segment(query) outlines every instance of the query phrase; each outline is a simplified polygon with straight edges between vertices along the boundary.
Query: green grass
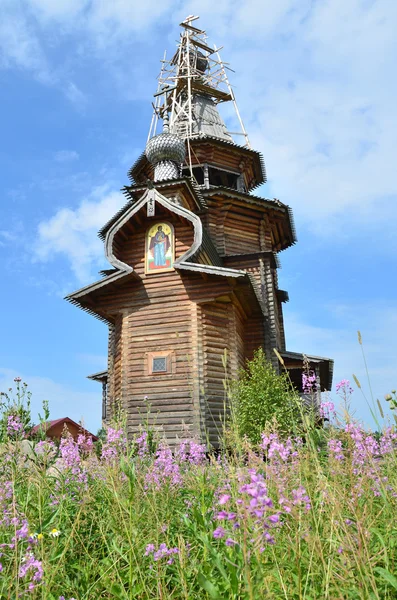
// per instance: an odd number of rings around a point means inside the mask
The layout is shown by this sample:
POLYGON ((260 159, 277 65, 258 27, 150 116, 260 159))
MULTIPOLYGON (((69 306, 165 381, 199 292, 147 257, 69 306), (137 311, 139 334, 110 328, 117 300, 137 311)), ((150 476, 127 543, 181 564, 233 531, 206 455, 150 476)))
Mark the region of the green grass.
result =
MULTIPOLYGON (((392 439, 382 456, 375 438, 355 427, 349 432, 331 427, 326 430, 309 432, 304 442, 283 442, 276 437, 270 443, 270 454, 243 444, 238 454, 210 458, 197 465, 166 457, 156 471, 153 455, 137 456, 135 444, 125 447, 121 431, 109 447, 117 454, 110 460, 97 460, 94 454, 84 454, 80 463, 69 459, 70 468, 56 458, 57 471, 35 455, 27 459, 21 452, 19 442, 3 444, 0 501, 3 515, 0 527, 0 543, 9 545, 26 517, 32 541, 20 534, 14 548, 2 547, 0 597, 14 599, 18 597, 53 599, 99 600, 103 598, 246 599, 272 598, 299 599, 397 599, 397 500, 397 461, 392 439), (31 551, 44 572, 40 581, 33 581, 34 568, 23 577, 20 570, 31 551), (258 491, 268 499, 263 515, 255 516, 249 503, 258 491), (157 552, 161 544, 179 551, 156 560, 145 550, 150 543, 157 552), (329 440, 341 441, 344 460, 339 462, 327 448, 329 440), (232 520, 215 518, 222 509, 237 516, 232 520), (225 531, 224 537, 214 538, 214 531, 221 526, 225 531), (29 581, 34 587, 28 591, 29 581)), ((73 442, 65 442, 66 447, 73 448, 73 442)))

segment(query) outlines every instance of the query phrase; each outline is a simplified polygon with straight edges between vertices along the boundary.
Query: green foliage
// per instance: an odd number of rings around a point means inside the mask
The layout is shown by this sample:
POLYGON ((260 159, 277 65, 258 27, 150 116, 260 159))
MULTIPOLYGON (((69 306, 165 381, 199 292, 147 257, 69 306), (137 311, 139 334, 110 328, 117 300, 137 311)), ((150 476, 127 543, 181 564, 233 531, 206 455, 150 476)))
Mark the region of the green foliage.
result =
POLYGON ((252 443, 256 444, 260 442, 262 432, 271 425, 276 423, 279 430, 286 432, 294 432, 301 417, 300 401, 297 394, 294 390, 286 374, 278 374, 267 360, 261 348, 256 351, 252 360, 247 362, 246 370, 242 372, 239 380, 232 388, 233 420, 241 437, 246 436, 252 443))
POLYGON ((33 425, 31 420, 30 401, 31 393, 28 391, 26 383, 22 383, 20 377, 15 378, 16 388, 14 391, 11 387, 7 393, 1 391, 0 398, 0 441, 3 442, 7 440, 9 436, 8 427, 8 423, 9 417, 13 417, 20 421, 23 430, 18 435, 18 437, 22 437, 30 431, 33 425))
MULTIPOLYGON (((153 457, 153 438, 145 430, 127 444, 119 423, 101 435, 104 450, 115 449, 106 460, 69 439, 65 438, 58 451, 51 442, 31 442, 29 453, 24 455, 24 445, 13 437, 1 445, 0 462, 0 599, 64 600, 158 600, 255 600, 259 598, 298 600, 372 599, 389 600, 397 599, 397 474, 396 429, 385 425, 375 433, 364 430, 347 415, 347 422, 336 421, 301 438, 281 436, 278 423, 272 428, 272 417, 266 419, 267 435, 261 450, 247 442, 244 457, 229 452, 195 463, 177 453, 153 457), (162 545, 176 553, 155 556, 162 545), (157 461, 159 480, 150 478, 157 461), (49 460, 43 460, 45 447, 49 460), (163 474, 170 478, 164 483, 163 474)), ((258 354, 249 375, 261 375, 260 381, 280 386, 279 398, 290 390, 258 354)))

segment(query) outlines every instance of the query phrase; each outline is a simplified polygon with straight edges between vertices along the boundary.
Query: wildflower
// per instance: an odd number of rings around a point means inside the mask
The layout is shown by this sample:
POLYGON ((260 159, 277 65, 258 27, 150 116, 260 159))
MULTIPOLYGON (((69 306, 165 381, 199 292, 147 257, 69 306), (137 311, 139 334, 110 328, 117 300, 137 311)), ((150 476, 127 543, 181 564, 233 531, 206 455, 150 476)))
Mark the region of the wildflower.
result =
POLYGON ((174 561, 172 555, 179 554, 179 548, 176 547, 172 548, 167 548, 167 545, 165 543, 161 543, 157 551, 155 550, 155 546, 152 544, 147 545, 145 555, 146 556, 152 555, 154 561, 158 561, 165 557, 171 557, 167 562, 167 564, 172 564, 174 561))
POLYGON ((237 544, 237 542, 230 538, 227 538, 225 542, 226 546, 232 547, 233 546, 237 544))
POLYGON ((21 377, 15 377, 14 380, 14 382, 19 383, 22 381, 21 377))
POLYGON ((135 441, 137 445, 138 449, 138 456, 142 458, 146 456, 148 453, 148 446, 147 441, 148 435, 146 431, 144 431, 135 441))
POLYGON ((219 500, 219 504, 222 505, 226 504, 230 499, 230 495, 224 494, 220 496, 219 500))
POLYGON ((55 528, 54 528, 50 531, 49 535, 54 538, 59 537, 61 533, 60 531, 55 528))
POLYGON ((309 394, 315 392, 317 389, 317 379, 316 374, 312 371, 307 372, 309 373, 303 373, 302 376, 302 387, 303 391, 305 394, 309 394))
POLYGON ((41 561, 37 560, 31 552, 28 552, 22 559, 22 563, 19 570, 19 577, 26 577, 26 575, 31 574, 33 581, 38 582, 42 581, 43 575, 43 569, 41 561))
POLYGON ((206 459, 206 452, 205 445, 196 442, 192 440, 182 440, 180 444, 176 449, 175 454, 177 459, 181 462, 186 462, 191 464, 198 465, 202 464, 206 459))
POLYGON ((343 461, 344 459, 342 444, 341 440, 330 439, 328 442, 328 449, 330 453, 330 454, 335 460, 339 461, 343 461))
POLYGON ((220 511, 216 514, 216 518, 219 520, 223 520, 228 518, 228 513, 225 511, 220 511))
POLYGON ((335 408, 334 404, 330 401, 325 401, 320 404, 319 411, 320 417, 325 418, 330 418, 331 414, 335 414, 335 408))
POLYGON ((154 544, 148 544, 146 548, 145 555, 146 556, 147 556, 155 551, 155 547, 154 544))
POLYGON ((336 384, 336 393, 341 395, 348 395, 352 394, 354 390, 353 389, 350 384, 350 381, 346 379, 342 379, 339 383, 336 384))
POLYGON ((280 521, 280 517, 279 514, 274 514, 267 517, 268 521, 270 521, 272 523, 278 523, 280 521))
POLYGON ((44 537, 45 536, 41 533, 39 533, 38 535, 37 533, 37 538, 38 540, 42 540, 44 537))
POLYGON ((165 484, 169 484, 179 486, 182 482, 179 466, 174 460, 171 449, 164 444, 161 444, 156 454, 156 457, 152 466, 146 476, 146 485, 153 485, 159 489, 165 484))
POLYGON ((219 527, 215 529, 213 533, 213 537, 216 539, 220 539, 224 537, 226 532, 225 532, 224 528, 220 527, 219 527))
POLYGON ((117 429, 117 430, 111 427, 107 427, 107 440, 102 449, 102 453, 101 457, 104 462, 110 463, 114 462, 117 458, 124 450, 126 446, 127 441, 122 428, 117 429))
POLYGON ((7 427, 7 432, 9 436, 13 437, 18 434, 22 433, 24 431, 24 427, 19 416, 20 415, 10 415, 8 416, 7 427))

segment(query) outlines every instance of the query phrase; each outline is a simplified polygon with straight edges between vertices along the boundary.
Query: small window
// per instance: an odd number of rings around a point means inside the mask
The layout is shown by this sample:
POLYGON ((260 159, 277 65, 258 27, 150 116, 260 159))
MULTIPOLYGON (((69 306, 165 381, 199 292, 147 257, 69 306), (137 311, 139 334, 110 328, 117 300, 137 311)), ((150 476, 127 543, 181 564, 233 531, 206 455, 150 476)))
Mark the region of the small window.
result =
POLYGON ((153 357, 153 361, 152 370, 153 373, 166 372, 167 372, 167 357, 153 357))
POLYGON ((153 375, 157 376, 164 375, 172 375, 175 371, 175 353, 171 350, 165 350, 167 351, 150 352, 146 354, 145 365, 145 373, 150 376, 153 375))

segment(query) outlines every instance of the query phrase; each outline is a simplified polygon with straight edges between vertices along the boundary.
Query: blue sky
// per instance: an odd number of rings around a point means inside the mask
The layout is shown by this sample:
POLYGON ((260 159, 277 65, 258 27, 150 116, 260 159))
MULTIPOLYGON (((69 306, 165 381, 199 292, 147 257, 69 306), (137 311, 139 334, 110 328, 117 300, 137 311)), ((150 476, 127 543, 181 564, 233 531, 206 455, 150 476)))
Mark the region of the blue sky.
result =
MULTIPOLYGON (((64 295, 96 279, 98 270, 106 266, 96 232, 124 202, 119 190, 127 181, 126 172, 144 148, 151 117, 151 104, 163 51, 172 52, 179 34, 178 23, 189 14, 199 14, 212 42, 223 47, 222 56, 236 72, 229 74, 252 146, 264 153, 269 181, 260 191, 262 196, 278 198, 293 207, 299 243, 281 254, 280 287, 289 291, 290 303, 284 306, 288 349, 335 358, 335 382, 356 375, 369 393, 356 330, 362 333, 375 397, 381 398, 397 385, 397 261, 396 210, 397 84, 395 76, 397 4, 394 0, 246 0, 227 0, 191 2, 115 0, 0 0, 0 123, 1 217, 0 227, 1 311, 0 390, 8 389, 17 374, 27 381, 33 393, 33 407, 36 412, 42 399, 49 399, 53 418, 69 415, 95 431, 100 425, 101 386, 84 378, 87 374, 106 368, 106 326, 62 300, 64 295)), ((356 389, 351 402, 358 417, 370 422, 364 399, 356 389)), ((227 108, 224 115, 230 125, 232 116, 227 108)))

